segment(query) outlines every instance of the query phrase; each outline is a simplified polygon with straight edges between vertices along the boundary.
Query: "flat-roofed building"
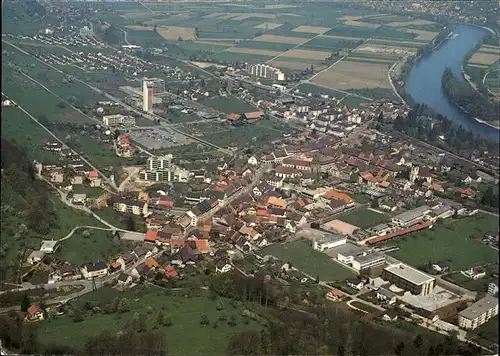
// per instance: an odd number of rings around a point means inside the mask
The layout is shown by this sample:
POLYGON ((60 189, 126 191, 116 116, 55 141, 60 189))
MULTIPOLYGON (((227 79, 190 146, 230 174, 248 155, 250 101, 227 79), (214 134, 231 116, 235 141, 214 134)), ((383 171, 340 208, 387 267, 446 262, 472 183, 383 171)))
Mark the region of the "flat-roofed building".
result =
POLYGON ((375 267, 382 266, 385 262, 385 256, 381 253, 377 251, 374 251, 364 246, 359 246, 348 242, 347 243, 327 252, 327 254, 335 258, 340 262, 350 266, 354 269, 359 272, 375 267))
POLYGON ((375 251, 365 252, 361 254, 354 257, 352 263, 352 267, 359 272, 366 270, 370 268, 381 266, 385 263, 385 255, 379 252, 375 251))
POLYGON ((464 329, 468 329, 472 330, 487 322, 492 318, 498 314, 498 298, 494 297, 490 295, 486 295, 484 298, 471 305, 471 306, 460 312, 459 311, 458 318, 459 326, 464 329))
POLYGON ((410 292, 415 295, 427 295, 431 293, 435 286, 435 278, 407 265, 401 263, 386 267, 382 272, 382 279, 394 284, 398 287, 410 292))
POLYGON ((346 244, 347 240, 348 239, 344 236, 336 234, 323 234, 322 236, 314 240, 313 244, 313 248, 316 250, 321 251, 321 252, 327 249, 333 248, 346 244))
POLYGON ((402 213, 393 217, 392 222, 400 226, 409 226, 413 225, 417 223, 432 211, 428 205, 424 205, 419 207, 402 213))

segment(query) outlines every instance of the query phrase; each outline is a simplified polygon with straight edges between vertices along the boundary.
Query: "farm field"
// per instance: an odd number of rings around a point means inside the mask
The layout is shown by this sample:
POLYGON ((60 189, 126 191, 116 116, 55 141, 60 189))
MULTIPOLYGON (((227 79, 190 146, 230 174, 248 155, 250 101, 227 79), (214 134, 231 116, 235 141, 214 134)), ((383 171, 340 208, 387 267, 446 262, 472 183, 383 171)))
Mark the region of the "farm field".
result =
POLYGON ((429 262, 446 261, 449 263, 452 270, 457 271, 481 265, 498 262, 498 252, 478 241, 473 240, 468 236, 483 236, 485 232, 492 231, 498 231, 498 219, 492 216, 483 214, 478 215, 461 219, 456 221, 451 221, 444 224, 435 225, 432 229, 414 233, 408 236, 399 239, 391 240, 389 244, 400 248, 399 250, 389 253, 394 257, 410 264, 416 266, 429 262))
POLYGON ((90 262, 94 262, 100 260, 107 260, 111 258, 117 258, 122 253, 127 251, 132 245, 128 246, 126 242, 114 239, 111 231, 88 229, 89 230, 80 229, 73 234, 69 239, 65 240, 61 243, 61 247, 54 256, 62 261, 67 261, 72 264, 79 265, 90 262))
POLYGON ((385 214, 381 214, 368 209, 369 208, 361 208, 340 217, 339 220, 340 220, 349 224, 354 225, 362 229, 371 227, 381 223, 389 218, 385 214))
POLYGON ((354 276, 354 272, 336 263, 327 255, 313 249, 307 241, 295 241, 290 243, 268 246, 261 250, 264 255, 272 255, 285 262, 291 262, 294 267, 313 277, 318 276, 321 281, 343 281, 354 276))
POLYGON ((497 54, 487 53, 481 52, 477 52, 470 58, 469 63, 483 65, 487 65, 487 66, 491 65, 495 63, 499 60, 499 55, 497 54))
POLYGON ((347 59, 321 72, 312 79, 312 82, 327 87, 345 90, 349 89, 372 88, 391 88, 387 72, 388 72, 388 66, 383 64, 354 62, 347 59))
MULTIPOLYGON (((195 32, 194 28, 186 27, 169 26, 167 27, 157 27, 156 32, 163 38, 167 40, 176 40, 180 38, 184 40, 192 40, 196 39, 195 32)), ((154 32, 154 26, 142 25, 130 25, 126 28, 136 31, 149 31, 154 32)))
POLYGON ((298 88, 301 93, 307 94, 311 93, 312 94, 326 94, 332 97, 339 99, 345 96, 346 94, 342 92, 338 91, 334 89, 330 89, 307 83, 303 83, 298 86, 298 88))
POLYGON ((312 33, 319 34, 324 33, 330 30, 330 28, 326 27, 310 26, 306 26, 302 25, 304 26, 298 26, 297 28, 293 29, 293 31, 298 32, 312 33))
POLYGON ((279 36, 270 34, 265 34, 252 39, 255 41, 267 42, 274 43, 282 43, 291 44, 295 45, 300 44, 307 40, 307 39, 296 37, 279 36))
POLYGON ((85 340, 85 336, 95 336, 107 329, 114 333, 124 329, 127 322, 131 320, 135 312, 147 315, 147 327, 151 330, 156 321, 158 313, 162 312, 172 321, 172 326, 158 326, 157 331, 165 335, 168 347, 167 355, 221 355, 225 353, 229 339, 233 335, 248 330, 259 330, 266 325, 264 321, 255 321, 251 319, 246 325, 241 314, 246 308, 242 303, 234 303, 230 300, 222 298, 212 301, 208 297, 208 292, 200 289, 200 295, 191 297, 186 301, 185 296, 171 295, 167 296, 165 291, 159 288, 149 287, 137 287, 122 293, 107 287, 105 287, 76 300, 72 304, 83 306, 84 301, 96 303, 110 303, 115 297, 126 298, 130 306, 130 311, 119 314, 110 314, 86 315, 81 323, 76 323, 68 316, 59 317, 49 321, 42 321, 36 325, 38 334, 41 340, 48 343, 53 342, 79 347, 83 347, 85 340), (215 328, 210 325, 204 326, 200 324, 200 315, 206 315, 211 324, 217 322, 219 327, 215 328), (236 326, 229 326, 226 321, 218 321, 223 314, 227 317, 234 316, 236 320, 236 326), (224 309, 219 312, 216 308, 218 300, 222 301, 224 309), (186 337, 186 335, 196 335, 196 337, 186 337))

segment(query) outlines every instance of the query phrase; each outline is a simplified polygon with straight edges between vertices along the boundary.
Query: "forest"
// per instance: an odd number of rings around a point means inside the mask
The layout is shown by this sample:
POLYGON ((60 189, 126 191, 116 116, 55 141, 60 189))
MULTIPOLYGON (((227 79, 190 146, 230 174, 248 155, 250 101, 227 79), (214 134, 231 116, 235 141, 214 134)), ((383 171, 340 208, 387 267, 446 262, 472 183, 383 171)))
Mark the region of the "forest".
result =
POLYGON ((499 111, 498 102, 491 102, 487 97, 473 89, 470 85, 465 85, 459 82, 448 67, 443 73, 442 82, 442 87, 450 99, 466 111, 473 116, 478 118, 481 120, 494 124, 498 124, 499 120, 499 111))
POLYGON ((2 238, 0 248, 0 256, 4 262, 0 267, 0 280, 11 279, 16 276, 20 259, 24 261, 23 255, 25 250, 29 248, 39 248, 38 244, 42 237, 58 224, 58 217, 54 207, 49 198, 49 188, 44 182, 35 179, 35 174, 32 162, 29 158, 26 150, 15 143, 2 138, 1 145, 1 168, 2 172, 1 181, 1 225, 0 230, 2 238))
POLYGON ((465 157, 469 157, 471 153, 475 152, 479 157, 482 153, 487 152, 493 156, 498 155, 499 149, 498 144, 479 135, 475 135, 470 131, 465 129, 461 126, 454 125, 451 120, 437 113, 433 110, 422 104, 415 104, 406 117, 398 117, 394 122, 394 129, 415 138, 465 157), (445 140, 441 140, 440 136, 444 136, 445 140))

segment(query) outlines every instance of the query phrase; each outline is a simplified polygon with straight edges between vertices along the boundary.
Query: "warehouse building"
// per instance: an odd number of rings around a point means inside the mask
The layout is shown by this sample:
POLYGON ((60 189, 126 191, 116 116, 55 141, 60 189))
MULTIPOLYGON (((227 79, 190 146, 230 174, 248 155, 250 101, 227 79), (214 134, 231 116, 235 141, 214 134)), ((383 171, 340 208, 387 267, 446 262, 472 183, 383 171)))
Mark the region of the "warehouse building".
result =
POLYGON ((359 246, 348 242, 345 244, 338 247, 331 251, 328 251, 327 254, 335 258, 340 262, 349 266, 350 266, 358 272, 361 272, 368 269, 381 266, 385 263, 385 257, 382 253, 375 251, 363 246, 359 246))
POLYGON ((392 218, 392 222, 397 225, 406 227, 411 226, 419 222, 431 212, 430 206, 424 205, 417 208, 407 211, 396 216, 392 218))
POLYGON ((433 291, 436 282, 435 278, 407 265, 401 263, 386 267, 382 272, 382 279, 394 284, 398 287, 410 292, 415 295, 428 295, 433 291))
POLYGON ((487 322, 498 314, 498 298, 494 297, 490 295, 488 295, 472 305, 463 311, 459 312, 458 317, 459 326, 464 329, 472 330, 487 322))

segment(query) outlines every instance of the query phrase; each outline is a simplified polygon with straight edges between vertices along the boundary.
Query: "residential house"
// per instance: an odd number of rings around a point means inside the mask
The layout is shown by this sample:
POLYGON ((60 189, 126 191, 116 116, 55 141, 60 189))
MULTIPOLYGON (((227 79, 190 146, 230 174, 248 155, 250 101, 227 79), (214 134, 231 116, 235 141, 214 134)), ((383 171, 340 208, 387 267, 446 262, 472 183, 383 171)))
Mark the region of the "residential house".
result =
POLYGON ((253 166, 258 165, 258 161, 256 157, 255 156, 251 156, 247 161, 248 164, 253 166))
POLYGON ((158 253, 158 248, 154 245, 147 243, 145 243, 145 244, 134 249, 133 253, 138 260, 148 259, 149 258, 154 254, 158 253))
POLYGON ((383 320, 388 321, 396 321, 398 318, 398 314, 396 310, 391 308, 392 309, 388 309, 383 313, 382 318, 383 320))
POLYGON ((329 291, 328 291, 326 295, 326 299, 337 302, 338 301, 342 300, 342 299, 344 295, 341 291, 335 288, 334 288, 329 291))
POLYGON ((178 275, 174 267, 170 264, 167 264, 163 266, 164 272, 165 270, 165 274, 164 278, 168 280, 170 280, 176 278, 178 275))
POLYGON ((83 184, 83 177, 79 175, 74 176, 71 180, 71 184, 74 185, 79 185, 83 184))
POLYGON ((35 251, 31 252, 27 259, 27 263, 28 263, 31 265, 33 265, 39 262, 44 259, 45 253, 46 252, 40 251, 35 251))
POLYGON ((59 247, 60 246, 59 241, 55 240, 42 240, 41 245, 40 251, 48 254, 56 252, 56 251, 59 247))
POLYGON ((180 259, 181 260, 183 264, 195 264, 197 260, 197 256, 192 248, 187 245, 184 245, 178 252, 180 259))
POLYGON ((85 203, 87 199, 86 194, 74 194, 72 199, 72 203, 77 204, 83 204, 85 203))
POLYGON ((354 277, 346 280, 346 284, 351 287, 356 289, 359 290, 363 289, 364 285, 364 283, 362 279, 358 277, 354 277))
POLYGON ((449 265, 448 263, 444 261, 440 261, 435 264, 432 265, 432 267, 436 272, 440 273, 444 273, 448 271, 449 269, 449 265))
POLYGON ((50 177, 50 181, 53 183, 63 183, 64 179, 64 174, 61 172, 52 172, 50 177))
POLYGON ((117 280, 118 285, 122 286, 126 286, 131 284, 133 279, 132 276, 129 275, 122 272, 119 276, 117 280))
POLYGON ((106 276, 108 273, 108 268, 107 264, 103 261, 96 261, 98 262, 93 262, 85 264, 81 267, 81 270, 83 278, 88 279, 93 279, 91 278, 106 276))
POLYGON ((385 288, 381 287, 377 290, 376 297, 377 299, 383 301, 385 304, 390 305, 394 305, 396 302, 396 294, 393 292, 385 288))
POLYGON ((137 258, 135 254, 131 253, 125 253, 127 254, 123 254, 119 259, 118 257, 117 261, 120 265, 122 270, 124 270, 129 267, 135 262, 137 258))
POLYGON ((33 322, 41 320, 44 320, 44 313, 42 309, 38 306, 34 304, 27 308, 27 314, 24 320, 27 321, 33 322))
POLYGON ((232 270, 232 266, 225 260, 221 260, 216 263, 216 272, 219 273, 224 273, 228 272, 232 270))
POLYGON ((90 187, 101 187, 102 185, 102 180, 99 178, 97 178, 90 181, 90 187))

